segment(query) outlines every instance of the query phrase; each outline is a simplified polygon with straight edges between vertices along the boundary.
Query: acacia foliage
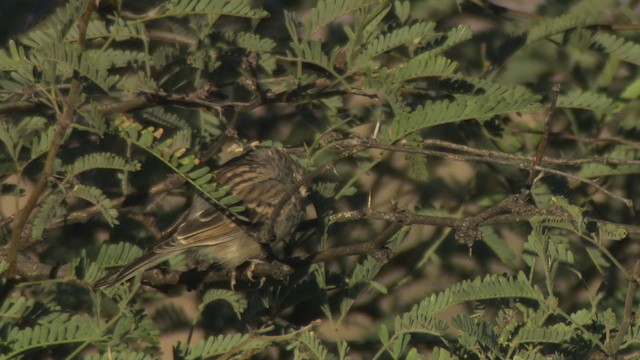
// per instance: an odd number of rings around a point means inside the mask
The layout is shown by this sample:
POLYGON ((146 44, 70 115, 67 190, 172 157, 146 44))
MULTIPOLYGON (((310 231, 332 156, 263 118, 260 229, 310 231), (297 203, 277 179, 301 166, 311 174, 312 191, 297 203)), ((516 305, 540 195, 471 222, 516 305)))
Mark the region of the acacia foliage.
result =
MULTIPOLYGON (((12 206, 4 209, 3 259, 8 259, 13 213, 30 189, 29 180, 38 181, 53 142, 63 145, 54 156, 52 176, 21 234, 20 255, 42 265, 60 264, 64 275, 48 280, 49 273, 20 274, 18 284, 3 276, 0 316, 0 358, 53 358, 128 359, 158 358, 162 333, 197 326, 208 333, 202 341, 175 343, 175 359, 201 359, 221 356, 319 358, 543 359, 618 353, 631 356, 638 350, 639 328, 629 311, 637 304, 634 233, 633 201, 637 200, 638 148, 638 31, 617 31, 635 13, 618 1, 580 1, 540 6, 528 17, 485 2, 323 0, 285 8, 246 0, 184 0, 127 2, 103 1, 79 28, 91 0, 69 0, 53 7, 42 23, 10 39, 0 52, 0 170, 2 195, 12 206), (141 277, 103 291, 90 286, 110 269, 130 262, 155 240, 153 226, 163 227, 173 215, 153 208, 153 196, 145 198, 154 185, 177 173, 194 190, 241 220, 242 202, 212 180, 206 151, 228 142, 300 147, 300 161, 311 171, 349 151, 340 143, 360 137, 371 146, 388 151, 360 151, 314 179, 310 191, 318 220, 276 251, 284 258, 366 240, 382 232, 380 223, 369 219, 342 224, 334 213, 371 207, 384 210, 389 197, 399 200, 388 213, 400 220, 402 212, 446 218, 469 217, 524 189, 539 141, 547 142, 539 177, 531 190, 528 216, 480 226, 477 239, 460 236, 474 251, 458 243, 452 229, 443 225, 435 230, 406 222, 385 242, 391 258, 375 251, 300 267, 286 281, 269 280, 262 288, 247 282, 232 292, 225 283, 207 285, 199 291, 197 311, 190 317, 180 305, 167 305, 150 312, 145 304, 162 298, 140 291, 141 277), (73 121, 57 139, 56 130, 69 110, 73 121), (545 115, 554 102, 550 133, 543 135, 545 115), (353 319, 366 319, 367 325, 351 334, 353 319), (77 219, 90 206, 96 216, 77 219), (435 140, 442 141, 441 152, 431 151, 435 140), (556 100, 552 90, 554 83, 562 85, 556 100), (69 106, 74 89, 79 91, 76 104, 69 106), (458 167, 450 159, 466 162, 468 168, 458 167), (447 309, 462 309, 451 317, 447 309)), ((0 273, 8 275, 9 262, 1 261, 0 273)), ((176 267, 182 259, 172 259, 168 268, 176 267)))

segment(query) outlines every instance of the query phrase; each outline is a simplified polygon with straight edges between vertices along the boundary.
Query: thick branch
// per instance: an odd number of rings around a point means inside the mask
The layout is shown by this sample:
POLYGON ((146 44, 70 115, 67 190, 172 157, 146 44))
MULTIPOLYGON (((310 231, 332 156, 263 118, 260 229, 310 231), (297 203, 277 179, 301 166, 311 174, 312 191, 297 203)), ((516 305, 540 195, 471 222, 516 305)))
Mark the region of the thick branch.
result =
MULTIPOLYGON (((54 162, 57 156, 58 151, 62 143, 65 132, 72 122, 75 110, 80 98, 82 86, 79 79, 80 75, 76 70, 72 80, 70 91, 65 103, 63 112, 59 117, 55 126, 51 146, 47 154, 43 171, 40 178, 34 187, 25 205, 18 213, 14 221, 10 243, 8 260, 9 264, 8 276, 13 277, 16 272, 16 268, 18 249, 24 226, 37 204, 41 196, 45 190, 49 179, 53 173, 54 162)), ((90 1, 82 16, 78 22, 79 35, 78 40, 81 52, 84 48, 84 44, 87 26, 96 4, 94 1, 90 1)))
MULTIPOLYGON (((526 221, 537 215, 568 216, 560 208, 554 208, 541 210, 529 205, 520 203, 518 195, 512 195, 492 207, 488 208, 476 215, 462 218, 448 217, 440 217, 418 214, 398 209, 386 212, 374 210, 369 208, 345 212, 332 215, 328 219, 331 223, 364 220, 381 220, 394 223, 376 238, 370 241, 328 249, 299 258, 286 259, 282 261, 273 261, 269 263, 257 263, 252 273, 254 278, 268 278, 284 281, 296 271, 304 268, 313 263, 325 262, 347 256, 369 254, 373 255, 382 250, 384 244, 401 226, 416 224, 450 227, 459 231, 485 225, 505 224, 526 221)), ((51 267, 26 258, 20 261, 20 272, 24 280, 40 280, 48 278, 52 272, 51 267)), ((145 273, 144 278, 153 287, 158 287, 179 284, 183 282, 179 273, 166 274, 157 269, 145 273)), ((230 273, 224 272, 210 272, 200 281, 207 282, 221 282, 228 281, 230 273)), ((630 235, 640 235, 640 226, 613 223, 626 229, 630 235)), ((586 221, 594 221, 601 225, 612 223, 595 219, 585 218, 586 221)), ((248 280, 247 273, 240 273, 238 279, 248 280)), ((68 273, 63 268, 57 277, 64 277, 68 273)), ((465 242, 469 239, 461 239, 465 242)))

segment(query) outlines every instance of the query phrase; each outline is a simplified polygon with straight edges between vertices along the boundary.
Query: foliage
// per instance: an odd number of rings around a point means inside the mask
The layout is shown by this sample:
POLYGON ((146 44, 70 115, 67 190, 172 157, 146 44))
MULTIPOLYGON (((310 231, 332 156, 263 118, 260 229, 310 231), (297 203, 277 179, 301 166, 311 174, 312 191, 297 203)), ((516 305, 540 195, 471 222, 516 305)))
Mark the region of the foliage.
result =
MULTIPOLYGON (((635 202, 638 198, 639 149, 640 41, 634 2, 588 0, 531 5, 528 16, 486 1, 320 0, 282 4, 243 0, 147 0, 138 2, 71 0, 46 3, 49 11, 39 24, 18 29, 0 50, 0 177, 2 190, 0 260, 0 359, 74 358, 103 359, 154 359, 172 352, 175 359, 235 358, 370 359, 553 359, 600 356, 633 358, 640 350, 640 327, 631 312, 637 307, 638 256, 635 202), (245 221, 241 199, 216 183, 210 171, 237 149, 257 145, 290 147, 314 178, 308 187, 313 208, 291 242, 273 245, 272 257, 288 263, 291 274, 240 282, 229 290, 228 277, 192 292, 175 282, 155 283, 141 274, 126 283, 98 291, 91 285, 110 270, 133 260, 165 233, 184 209, 172 199, 177 187, 203 196, 237 222, 245 221), (11 247, 19 249, 16 277, 11 271, 11 247), (181 341, 167 344, 166 332, 184 331, 181 341), (25 226, 16 221, 18 209, 29 210, 25 226)), ((181 271, 182 258, 170 259, 164 275, 181 271)))

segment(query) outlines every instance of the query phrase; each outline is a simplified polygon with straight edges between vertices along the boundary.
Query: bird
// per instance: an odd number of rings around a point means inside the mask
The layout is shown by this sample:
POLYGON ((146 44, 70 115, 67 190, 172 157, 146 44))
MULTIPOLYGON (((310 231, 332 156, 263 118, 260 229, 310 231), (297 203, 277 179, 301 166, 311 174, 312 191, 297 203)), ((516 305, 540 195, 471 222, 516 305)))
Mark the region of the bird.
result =
MULTIPOLYGON (((200 195, 196 195, 188 212, 171 237, 161 240, 150 248, 147 252, 115 272, 100 279, 94 283, 94 288, 101 288, 118 284, 171 258, 185 253, 190 268, 208 266, 215 263, 230 271, 249 260, 264 258, 265 253, 262 245, 287 240, 291 237, 302 218, 307 187, 302 183, 304 168, 283 149, 270 147, 256 147, 243 154, 228 161, 211 172, 219 188, 227 186, 230 192, 240 198, 240 203, 244 208, 242 214, 247 220, 239 219, 227 211, 212 204, 200 195)), ((232 288, 236 278, 232 277, 232 288)))

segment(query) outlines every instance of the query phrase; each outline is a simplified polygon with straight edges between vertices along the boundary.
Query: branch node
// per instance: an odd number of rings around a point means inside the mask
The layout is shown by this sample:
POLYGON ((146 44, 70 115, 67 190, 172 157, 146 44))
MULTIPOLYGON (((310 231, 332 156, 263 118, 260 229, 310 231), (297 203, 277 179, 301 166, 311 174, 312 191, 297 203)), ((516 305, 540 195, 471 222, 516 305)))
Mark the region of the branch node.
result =
POLYGON ((385 264, 392 259, 394 254, 392 250, 385 247, 385 248, 375 250, 370 254, 374 259, 383 264, 385 264))
POLYGON ((472 247, 474 242, 481 239, 482 235, 479 229, 477 222, 470 219, 461 222, 461 224, 455 227, 455 237, 458 242, 465 244, 470 248, 472 247))

